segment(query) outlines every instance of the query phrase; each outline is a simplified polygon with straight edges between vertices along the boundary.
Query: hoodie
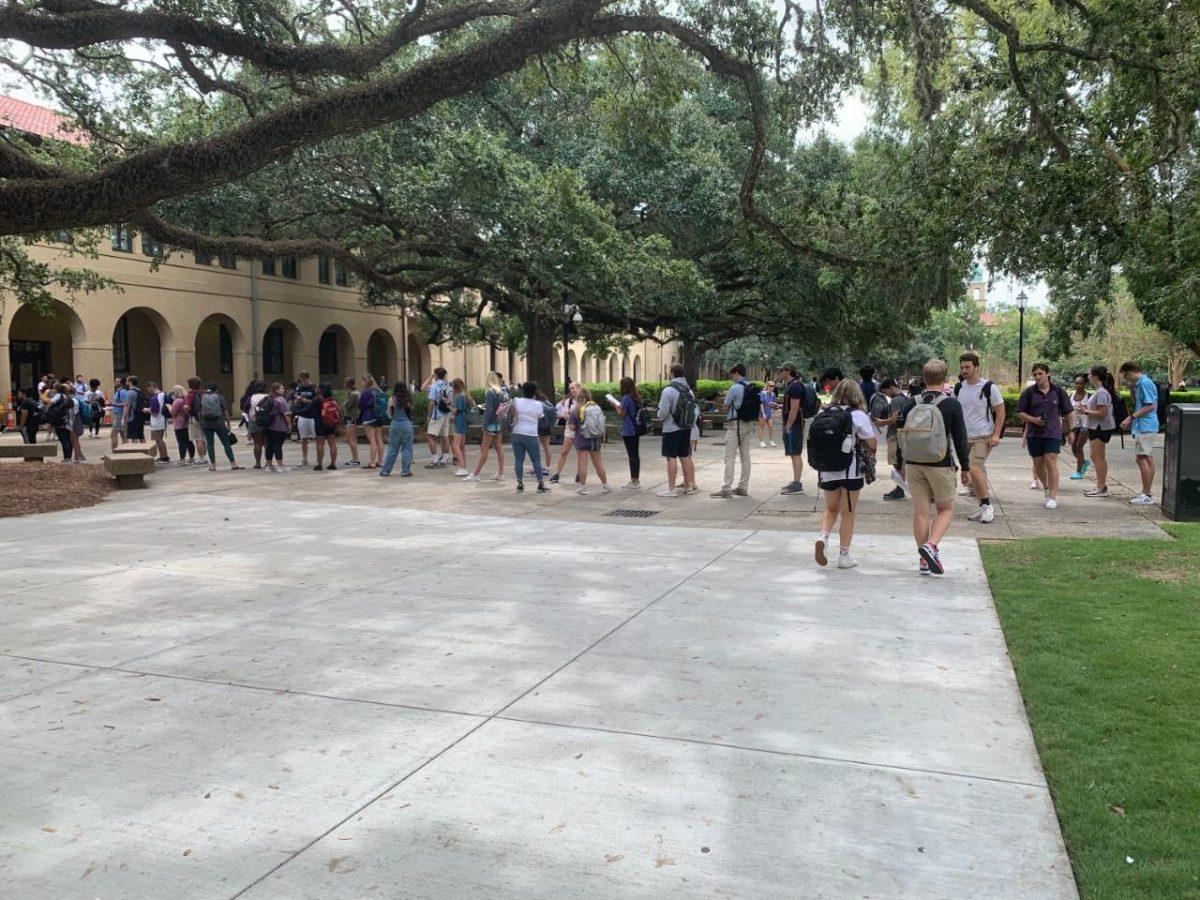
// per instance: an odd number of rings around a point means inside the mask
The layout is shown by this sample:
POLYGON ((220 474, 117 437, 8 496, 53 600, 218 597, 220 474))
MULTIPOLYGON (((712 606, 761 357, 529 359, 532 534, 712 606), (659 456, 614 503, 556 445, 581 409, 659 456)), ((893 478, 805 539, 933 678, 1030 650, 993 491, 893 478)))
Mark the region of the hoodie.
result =
POLYGON ((661 393, 658 411, 659 417, 662 422, 662 430, 663 434, 683 430, 674 420, 674 414, 678 405, 679 397, 683 394, 692 392, 684 377, 679 377, 671 380, 661 393))

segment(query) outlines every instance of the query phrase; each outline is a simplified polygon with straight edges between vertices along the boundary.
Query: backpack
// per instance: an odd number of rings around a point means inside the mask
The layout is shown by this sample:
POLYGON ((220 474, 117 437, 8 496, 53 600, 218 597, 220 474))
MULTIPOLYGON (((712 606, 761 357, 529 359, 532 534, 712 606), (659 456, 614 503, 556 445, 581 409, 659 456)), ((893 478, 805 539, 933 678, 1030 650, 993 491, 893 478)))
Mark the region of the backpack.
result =
POLYGON ((439 392, 436 403, 436 407, 439 413, 443 414, 448 414, 452 412, 453 408, 450 400, 448 396, 451 392, 451 388, 447 385, 443 385, 439 392))
POLYGON ((891 406, 890 399, 882 391, 878 391, 871 397, 869 415, 872 420, 885 419, 889 418, 891 406))
POLYGON ((224 422, 224 410, 220 395, 213 393, 205 393, 202 397, 200 403, 200 417, 202 424, 217 423, 224 422))
POLYGON ((898 432, 898 442, 905 461, 918 464, 933 464, 943 462, 949 451, 949 439, 944 418, 936 408, 947 396, 939 392, 932 400, 926 401, 923 397, 908 411, 904 425, 898 432))
POLYGON ((1112 413, 1117 432, 1120 433, 1122 429, 1121 424, 1129 415, 1128 407, 1119 389, 1115 389, 1111 392, 1112 400, 1112 413))
MULTIPOLYGON (((995 384, 991 381, 987 380, 983 384, 980 396, 984 400, 987 411, 987 418, 994 422, 995 413, 990 398, 990 393, 995 384)), ((953 389, 953 394, 955 398, 959 397, 960 392, 963 381, 959 380, 955 385, 953 389)))
POLYGON ((606 432, 606 420, 602 410, 596 403, 588 403, 585 407, 583 417, 580 424, 580 432, 585 438, 594 439, 605 437, 606 432))
POLYGON ((678 386, 674 386, 677 392, 678 396, 672 417, 676 425, 681 429, 690 431, 695 425, 698 418, 699 410, 694 394, 689 388, 686 393, 679 390, 678 386))
POLYGON ((94 413, 91 405, 81 400, 76 399, 75 403, 84 425, 91 425, 94 419, 94 413))
POLYGON ((808 441, 808 460, 810 467, 820 472, 839 472, 850 471, 854 458, 854 448, 852 440, 850 449, 846 450, 846 440, 853 437, 853 422, 851 410, 836 406, 832 406, 820 410, 814 418, 810 427, 808 441))
POLYGON ((380 426, 390 424, 390 417, 387 410, 388 404, 388 396, 381 390, 376 390, 374 399, 375 415, 376 420, 375 425, 380 426))
POLYGON ((517 410, 515 400, 506 400, 497 411, 497 417, 503 427, 511 431, 515 426, 517 422, 517 410))
POLYGON ((335 428, 341 423, 341 414, 340 409, 336 401, 331 398, 326 398, 322 403, 320 411, 321 419, 324 425, 330 428, 335 428))
POLYGON ((203 392, 198 389, 188 391, 186 400, 186 404, 189 410, 188 417, 194 419, 198 419, 202 416, 200 412, 203 396, 203 392))
POLYGON ((55 428, 65 427, 68 416, 68 411, 65 399, 60 395, 45 411, 42 418, 45 423, 50 425, 55 428))
POLYGON ((653 415, 650 409, 646 407, 642 407, 638 409, 633 421, 635 435, 642 436, 648 434, 653 423, 653 415))
POLYGON ((1166 415, 1167 409, 1172 402, 1170 386, 1164 383, 1156 383, 1157 393, 1157 400, 1155 412, 1159 422, 1160 429, 1166 426, 1166 415))
POLYGON ((812 419, 817 416, 820 410, 820 405, 819 398, 816 392, 809 384, 802 385, 804 392, 802 411, 802 415, 804 419, 812 419))
POLYGON ((742 383, 744 388, 742 400, 736 411, 738 421, 757 422, 761 412, 761 403, 760 388, 748 381, 742 383))
POLYGON ((255 425, 262 429, 266 429, 270 427, 274 420, 276 408, 274 395, 266 394, 256 403, 253 413, 253 418, 255 425))

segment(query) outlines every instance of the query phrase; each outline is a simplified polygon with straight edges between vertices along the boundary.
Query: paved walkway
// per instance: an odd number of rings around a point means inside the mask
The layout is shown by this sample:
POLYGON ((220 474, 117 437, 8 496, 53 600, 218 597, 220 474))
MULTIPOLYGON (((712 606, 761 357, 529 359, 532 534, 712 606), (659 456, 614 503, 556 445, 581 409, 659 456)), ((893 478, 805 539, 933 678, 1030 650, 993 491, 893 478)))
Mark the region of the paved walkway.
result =
MULTIPOLYGON (((858 571, 817 570, 809 561, 810 536, 729 526, 787 498, 745 502, 689 498, 715 528, 640 526, 596 518, 612 497, 520 497, 538 515, 500 516, 394 508, 423 481, 387 482, 362 473, 215 476, 194 469, 156 473, 152 490, 125 493, 92 509, 23 518, 2 546, 10 565, 0 596, 0 885, 22 900, 105 897, 585 897, 1074 898, 1074 884, 973 539, 947 540, 948 579, 922 578, 904 566, 909 540, 885 535, 860 538, 858 571)), ((443 503, 455 510, 509 508, 511 485, 445 485, 443 503)))

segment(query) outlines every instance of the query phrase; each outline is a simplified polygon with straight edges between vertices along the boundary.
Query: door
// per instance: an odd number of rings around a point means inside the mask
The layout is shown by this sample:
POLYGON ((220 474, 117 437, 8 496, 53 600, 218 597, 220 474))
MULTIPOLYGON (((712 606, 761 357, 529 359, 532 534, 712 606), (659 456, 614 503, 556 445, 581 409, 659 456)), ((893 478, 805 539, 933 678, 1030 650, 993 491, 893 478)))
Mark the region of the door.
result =
POLYGON ((51 343, 47 341, 17 341, 10 343, 10 367, 12 388, 35 388, 39 378, 50 370, 51 343))

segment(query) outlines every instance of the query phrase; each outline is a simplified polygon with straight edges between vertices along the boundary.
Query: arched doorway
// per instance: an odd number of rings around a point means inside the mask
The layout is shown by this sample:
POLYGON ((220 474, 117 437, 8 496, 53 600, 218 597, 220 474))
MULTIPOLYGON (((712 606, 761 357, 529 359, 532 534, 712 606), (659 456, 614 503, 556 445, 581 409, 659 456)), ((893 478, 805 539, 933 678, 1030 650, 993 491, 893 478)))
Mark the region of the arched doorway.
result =
POLYGON ((579 379, 586 383, 594 383, 595 377, 593 357, 589 353, 584 352, 581 358, 579 379))
POLYGON ((632 376, 636 385, 642 382, 643 371, 642 373, 642 361, 640 355, 636 355, 633 361, 632 376))
POLYGON ((620 371, 621 377, 626 377, 630 372, 631 367, 630 362, 630 358, 628 354, 624 354, 621 360, 621 369, 620 371))
POLYGON ((578 381, 582 381, 583 377, 582 373, 578 366, 577 357, 574 350, 568 349, 566 359, 567 367, 566 371, 573 380, 578 381))
POLYGON ((82 321, 72 308, 59 301, 52 301, 47 315, 41 315, 35 308, 24 304, 16 310, 8 329, 11 388, 35 387, 41 375, 52 373, 62 378, 72 379, 79 373, 86 377, 101 377, 106 373, 76 371, 74 347, 87 341, 82 321))
POLYGON ((616 383, 617 379, 617 363, 615 354, 610 354, 607 365, 607 380, 611 383, 616 383))
POLYGON ((355 360, 353 341, 345 328, 340 325, 331 325, 325 329, 319 340, 318 349, 318 383, 328 383, 334 386, 340 386, 348 375, 354 374, 355 360))
POLYGON ((396 342, 390 333, 382 329, 376 329, 370 336, 367 347, 367 369, 376 378, 386 377, 389 383, 395 383, 398 377, 398 363, 396 342))
POLYGON ((431 356, 429 345, 416 335, 411 333, 407 335, 406 350, 407 380, 419 386, 432 371, 431 356))
POLYGON ((133 374, 143 383, 152 380, 161 386, 163 370, 162 361, 164 349, 173 349, 173 337, 170 327, 159 312, 143 307, 137 307, 129 310, 119 317, 113 328, 112 337, 113 372, 115 377, 133 374))
MULTIPOLYGON (((228 398, 238 397, 245 385, 238 383, 236 360, 246 355, 245 334, 232 318, 224 314, 216 313, 205 318, 198 328, 195 339, 195 374, 205 383, 215 381, 221 394, 228 398)), ((181 382, 187 373, 179 373, 181 382)))
POLYGON ((563 383, 563 360, 562 355, 557 352, 553 354, 553 377, 556 385, 563 383))
POLYGON ((295 362, 301 343, 300 332, 293 323, 283 318, 271 323, 263 332, 261 355, 262 378, 269 384, 278 382, 288 385, 296 381, 296 369, 295 362))

